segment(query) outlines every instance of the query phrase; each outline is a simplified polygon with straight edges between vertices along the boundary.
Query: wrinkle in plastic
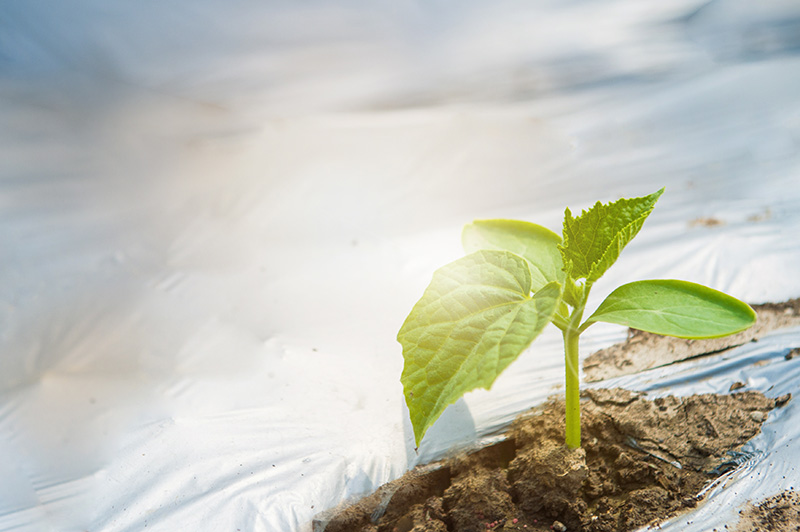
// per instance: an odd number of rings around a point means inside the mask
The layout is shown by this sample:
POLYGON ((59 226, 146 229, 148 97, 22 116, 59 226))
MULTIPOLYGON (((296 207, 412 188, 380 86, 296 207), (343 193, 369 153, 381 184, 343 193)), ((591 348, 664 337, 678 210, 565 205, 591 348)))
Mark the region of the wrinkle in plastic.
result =
MULTIPOLYGON (((416 453, 399 382, 402 362, 395 332, 436 268, 460 256, 460 227, 475 218, 523 218, 558 230, 565 205, 576 211, 592 203, 668 189, 641 233, 594 289, 594 306, 618 284, 641 278, 672 277, 707 284, 754 303, 800 296, 800 150, 800 72, 792 28, 800 14, 791 2, 667 2, 645 8, 632 1, 528 6, 466 2, 457 9, 351 3, 291 5, 242 1, 223 8, 212 3, 101 6, 90 0, 57 7, 36 1, 1 6, 0 145, 0 243, 5 252, 0 275, 0 531, 63 531, 204 530, 309 531, 317 513, 376 488, 414 466, 499 433, 515 416, 558 390, 563 376, 560 336, 549 330, 487 390, 472 392, 445 412, 416 453)), ((785 330, 731 352, 605 383, 660 393, 725 392, 734 378, 773 397, 794 390, 799 362, 781 361, 786 349, 800 345, 798 330, 785 330)), ((796 483, 796 408, 792 403, 771 413, 746 465, 732 474, 690 518, 667 525, 675 530, 702 530, 733 522, 735 508, 796 483)), ((584 335, 582 355, 624 338, 621 328, 596 324, 584 335)))

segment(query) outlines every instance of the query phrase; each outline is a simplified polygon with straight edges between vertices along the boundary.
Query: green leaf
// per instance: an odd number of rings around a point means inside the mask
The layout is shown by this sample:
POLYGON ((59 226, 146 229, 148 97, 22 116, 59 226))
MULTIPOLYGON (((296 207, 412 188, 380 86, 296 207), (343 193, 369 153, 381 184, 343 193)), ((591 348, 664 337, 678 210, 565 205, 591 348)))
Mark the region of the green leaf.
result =
POLYGON ((599 279, 612 264, 616 261, 625 245, 636 236, 664 190, 664 188, 652 194, 639 198, 622 199, 608 204, 597 203, 587 211, 583 211, 576 219, 567 207, 563 227, 563 244, 560 248, 564 264, 568 265, 573 279, 585 278, 589 284, 599 279))
POLYGON ((549 322, 560 300, 560 286, 556 283, 547 284, 531 297, 531 278, 527 260, 507 251, 481 250, 438 269, 422 297, 413 308, 398 334, 398 341, 402 344, 405 363, 401 379, 418 446, 427 430, 447 407, 468 391, 481 387, 489 389, 499 375, 533 340, 549 322))
POLYGON ((678 280, 649 280, 634 282, 620 286, 609 295, 591 317, 586 320, 586 325, 599 321, 618 324, 662 335, 693 339, 722 337, 745 330, 756 322, 756 314, 747 304, 726 294, 702 285, 678 280))
POLYGON ((462 232, 462 243, 466 252, 470 253, 483 249, 490 249, 510 251, 526 259, 530 263, 532 290, 535 291, 554 280, 563 285, 565 278, 562 259, 558 246, 561 242, 561 237, 552 231, 540 225, 516 220, 494 219, 492 220, 477 220, 465 226, 462 232))

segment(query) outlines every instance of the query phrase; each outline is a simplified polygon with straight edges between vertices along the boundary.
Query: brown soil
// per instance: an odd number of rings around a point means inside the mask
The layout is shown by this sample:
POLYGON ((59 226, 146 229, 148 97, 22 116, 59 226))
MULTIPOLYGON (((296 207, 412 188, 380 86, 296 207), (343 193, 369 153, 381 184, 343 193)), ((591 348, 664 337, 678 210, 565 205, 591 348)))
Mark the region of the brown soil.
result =
POLYGON ((594 382, 617 376, 636 373, 648 369, 674 363, 680 361, 705 355, 717 353, 758 339, 768 332, 779 328, 800 325, 800 298, 781 303, 771 303, 752 306, 758 315, 757 323, 747 331, 726 337, 706 340, 688 340, 662 336, 633 329, 630 329, 628 339, 624 342, 599 351, 587 357, 584 363, 585 382, 594 382))
POLYGON ((713 227, 721 225, 725 225, 725 222, 719 219, 710 217, 701 217, 693 220, 688 223, 690 227, 702 226, 707 227, 713 227))
POLYGON ((555 400, 516 420, 503 441, 472 453, 416 469, 352 506, 323 514, 315 523, 315 531, 336 532, 474 532, 492 530, 541 532, 553 530, 597 532, 626 531, 657 522, 697 505, 700 490, 717 476, 735 467, 727 451, 734 451, 758 433, 767 413, 778 404, 785 404, 789 397, 774 400, 752 391, 723 395, 697 395, 685 398, 669 397, 647 400, 643 394, 618 389, 585 391, 582 407, 582 449, 570 450, 564 446, 564 401, 555 400))
POLYGON ((745 510, 741 511, 742 517, 736 527, 731 532, 795 532, 800 531, 800 496, 792 488, 755 504, 750 504, 745 510))

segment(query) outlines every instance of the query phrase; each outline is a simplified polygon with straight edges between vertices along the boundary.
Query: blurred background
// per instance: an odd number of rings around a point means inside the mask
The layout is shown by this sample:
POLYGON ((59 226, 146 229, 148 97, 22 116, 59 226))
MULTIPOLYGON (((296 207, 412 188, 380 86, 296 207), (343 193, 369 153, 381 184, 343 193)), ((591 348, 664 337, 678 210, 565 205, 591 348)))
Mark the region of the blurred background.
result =
MULTIPOLYGON (((494 434, 519 412, 550 394, 561 376, 557 334, 541 338, 540 356, 522 357, 489 391, 476 392, 450 408, 416 455, 399 382, 403 359, 394 335, 436 268, 460 256, 460 227, 476 218, 521 218, 559 230, 563 210, 668 188, 641 235, 597 288, 598 296, 630 278, 673 277, 704 283, 754 303, 800 297, 800 4, 794 0, 538 1, 189 1, 5 0, 0 4, 0 462, 0 530, 310 530, 313 517, 457 446, 494 434)), ((587 339, 584 352, 623 338, 625 330, 598 327, 587 339)))

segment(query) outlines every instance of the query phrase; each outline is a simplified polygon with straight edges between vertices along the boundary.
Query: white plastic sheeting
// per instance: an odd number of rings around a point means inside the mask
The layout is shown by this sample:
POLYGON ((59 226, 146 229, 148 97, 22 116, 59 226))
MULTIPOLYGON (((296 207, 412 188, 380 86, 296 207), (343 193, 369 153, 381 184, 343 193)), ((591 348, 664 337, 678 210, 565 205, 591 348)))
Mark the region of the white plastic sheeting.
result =
MULTIPOLYGON (((563 210, 668 188, 642 232, 594 290, 595 305, 620 282, 651 277, 681 278, 713 286, 753 303, 800 296, 800 7, 793 1, 563 2, 229 2, 7 1, 0 5, 0 321, 0 528, 2 532, 186 530, 310 531, 316 513, 370 490, 453 447, 499 432, 515 415, 551 394, 563 377, 559 337, 549 331, 500 377, 491 391, 475 391, 445 412, 416 455, 399 382, 402 360, 394 335, 436 268, 460 256, 460 226, 478 217, 524 218, 558 230, 563 210), (698 219, 718 219, 720 225, 691 224, 698 219)), ((787 348, 800 345, 796 329, 708 360, 660 369, 613 382, 665 394, 727 389, 732 376, 772 396, 792 390, 800 363, 777 364, 787 348)), ((733 508, 798 482, 795 404, 769 417, 754 447, 758 457, 736 476, 736 489, 722 489, 693 517, 697 531, 731 519, 733 508)), ((621 328, 595 326, 584 336, 583 355, 625 337, 621 328)))

